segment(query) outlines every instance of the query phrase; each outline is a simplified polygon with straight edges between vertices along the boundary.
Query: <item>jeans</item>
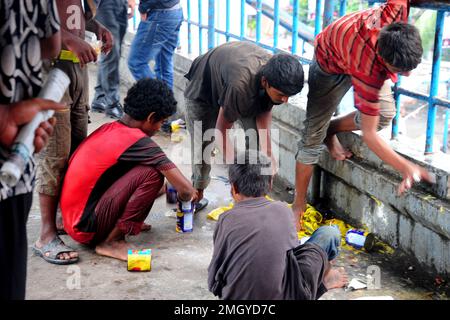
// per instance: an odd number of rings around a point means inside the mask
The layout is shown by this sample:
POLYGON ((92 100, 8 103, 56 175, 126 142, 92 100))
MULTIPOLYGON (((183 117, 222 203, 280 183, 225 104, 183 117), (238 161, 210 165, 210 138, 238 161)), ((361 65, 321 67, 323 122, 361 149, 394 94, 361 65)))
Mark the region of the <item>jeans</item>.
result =
POLYGON ((128 4, 126 0, 109 0, 107 1, 102 1, 97 11, 96 19, 101 23, 112 33, 113 39, 113 47, 110 53, 107 55, 102 54, 99 61, 99 66, 97 82, 95 89, 95 95, 93 101, 98 104, 104 105, 105 107, 114 105, 120 101, 120 93, 119 88, 120 82, 119 69, 119 65, 123 40, 127 29, 128 18, 127 16, 128 4))
POLYGON ((147 20, 140 22, 136 35, 131 46, 128 62, 129 69, 135 79, 138 80, 144 78, 157 78, 165 82, 171 89, 173 86, 173 55, 178 42, 179 31, 183 20, 183 12, 181 8, 170 10, 151 10, 148 14, 147 20), (149 66, 150 61, 151 67, 149 66))
POLYGON ((315 231, 310 238, 306 243, 314 243, 318 245, 326 252, 328 257, 328 261, 335 259, 339 253, 339 247, 341 240, 341 234, 339 229, 335 226, 322 226, 315 231))

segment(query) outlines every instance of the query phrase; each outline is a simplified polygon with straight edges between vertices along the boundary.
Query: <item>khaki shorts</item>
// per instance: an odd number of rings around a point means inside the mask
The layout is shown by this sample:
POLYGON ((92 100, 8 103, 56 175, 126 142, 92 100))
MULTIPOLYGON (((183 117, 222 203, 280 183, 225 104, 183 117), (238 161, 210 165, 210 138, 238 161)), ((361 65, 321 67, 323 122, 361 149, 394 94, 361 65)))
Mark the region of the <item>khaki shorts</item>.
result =
MULTIPOLYGON (((324 148, 323 141, 325 140, 327 132, 331 119, 343 97, 352 86, 350 75, 340 74, 330 74, 323 71, 315 60, 310 65, 308 82, 309 88, 306 119, 305 119, 301 137, 298 143, 298 150, 296 156, 296 160, 304 164, 317 164, 322 151, 324 148)), ((378 130, 387 127, 391 122, 396 113, 394 98, 388 81, 386 81, 380 91, 380 112, 378 130)), ((360 121, 361 113, 357 111, 355 117, 355 125, 360 128, 360 121)))
POLYGON ((68 61, 55 61, 54 66, 66 72, 72 82, 64 95, 62 102, 68 106, 67 110, 55 113, 56 123, 53 134, 49 139, 48 145, 38 156, 37 181, 37 192, 51 196, 58 196, 60 192, 62 178, 65 171, 70 156, 87 135, 89 100, 88 89, 89 91, 87 68, 81 68, 79 64, 68 61))

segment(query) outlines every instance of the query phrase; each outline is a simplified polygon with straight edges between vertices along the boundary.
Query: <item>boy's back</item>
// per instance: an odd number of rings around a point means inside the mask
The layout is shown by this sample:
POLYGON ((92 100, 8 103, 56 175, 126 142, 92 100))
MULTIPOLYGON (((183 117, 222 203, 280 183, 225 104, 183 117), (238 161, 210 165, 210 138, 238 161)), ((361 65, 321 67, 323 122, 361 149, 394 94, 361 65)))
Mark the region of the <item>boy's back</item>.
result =
POLYGON ((232 210, 221 215, 214 234, 214 255, 208 270, 209 272, 208 281, 210 290, 223 299, 231 299, 235 300, 244 299, 256 300, 275 299, 283 299, 282 280, 285 268, 286 251, 297 246, 298 242, 292 211, 284 204, 280 202, 271 202, 261 197, 242 201, 236 204, 232 210))

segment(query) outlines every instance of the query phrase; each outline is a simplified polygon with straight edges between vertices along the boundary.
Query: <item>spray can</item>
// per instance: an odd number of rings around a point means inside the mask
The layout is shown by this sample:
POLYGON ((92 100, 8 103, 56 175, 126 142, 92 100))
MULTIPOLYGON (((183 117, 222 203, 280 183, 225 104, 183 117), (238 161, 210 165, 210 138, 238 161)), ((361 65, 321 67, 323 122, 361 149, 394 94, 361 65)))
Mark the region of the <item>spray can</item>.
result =
MULTIPOLYGON (((46 121, 52 117, 54 113, 54 110, 48 110, 44 111, 41 111, 27 124, 21 128, 11 148, 11 152, 9 158, 3 165, 0 170, 0 179, 2 182, 10 187, 14 187, 16 185, 24 171, 28 160, 33 156, 34 150, 34 144, 35 130, 39 127, 40 123, 46 121)), ((52 100, 56 102, 60 102, 66 90, 70 83, 70 80, 66 73, 56 67, 49 72, 48 77, 38 96, 39 97, 45 99, 52 100)))
POLYGON ((347 231, 345 239, 347 244, 351 245, 352 246, 357 249, 361 249, 365 247, 366 251, 371 251, 374 245, 375 241, 375 236, 371 233, 366 232, 361 230, 351 229, 347 231))
POLYGON ((193 217, 194 207, 192 202, 190 201, 184 201, 178 200, 177 216, 176 231, 182 233, 188 232, 192 232, 193 230, 193 217))
POLYGON ((176 204, 177 202, 177 192, 175 188, 168 182, 167 181, 166 188, 166 202, 170 204, 176 204))

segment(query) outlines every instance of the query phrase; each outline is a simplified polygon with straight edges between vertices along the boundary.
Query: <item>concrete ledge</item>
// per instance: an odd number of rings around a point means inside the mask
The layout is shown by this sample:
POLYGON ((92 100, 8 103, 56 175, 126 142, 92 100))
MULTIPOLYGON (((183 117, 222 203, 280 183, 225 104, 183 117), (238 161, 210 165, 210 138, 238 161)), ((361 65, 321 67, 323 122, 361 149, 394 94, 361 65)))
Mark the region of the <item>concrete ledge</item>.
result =
MULTIPOLYGON (((402 197, 395 196, 400 177, 397 172, 385 164, 366 147, 358 133, 340 135, 343 144, 350 148, 355 155, 351 160, 341 161, 333 161, 325 151, 319 164, 323 171, 321 175, 321 197, 326 200, 332 209, 358 226, 366 225, 370 230, 392 246, 400 249, 413 256, 421 264, 425 265, 430 272, 437 272, 445 275, 450 274, 450 186, 448 158, 443 160, 435 157, 425 157, 409 149, 405 141, 389 141, 396 151, 414 162, 424 166, 436 176, 437 183, 433 185, 419 184, 402 197)), ((305 116, 307 85, 301 94, 292 99, 290 104, 276 106, 273 111, 273 128, 279 130, 279 142, 280 168, 276 181, 292 187, 295 181, 295 156, 297 144, 305 116)), ((188 72, 193 58, 180 54, 174 54, 174 93, 178 103, 178 117, 183 115, 185 111, 183 94, 187 81, 183 75, 188 72)), ((131 85, 134 81, 129 73, 126 63, 122 63, 121 73, 123 85, 131 85)), ((126 57, 129 44, 124 44, 123 56, 126 57)), ((309 195, 317 197, 310 186, 309 195)), ((131 39, 127 34, 127 40, 131 39)))

